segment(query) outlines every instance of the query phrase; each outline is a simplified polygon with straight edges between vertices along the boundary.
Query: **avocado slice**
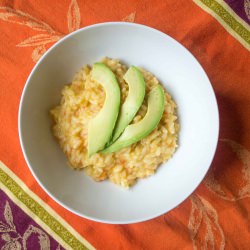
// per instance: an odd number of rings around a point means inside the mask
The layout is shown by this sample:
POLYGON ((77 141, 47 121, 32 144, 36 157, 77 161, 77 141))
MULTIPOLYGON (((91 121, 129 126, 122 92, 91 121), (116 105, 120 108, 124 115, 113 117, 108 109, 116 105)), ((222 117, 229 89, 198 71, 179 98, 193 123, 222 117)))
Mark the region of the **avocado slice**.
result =
POLYGON ((128 125, 120 137, 111 145, 107 148, 102 151, 104 153, 110 153, 115 152, 123 148, 130 146, 130 145, 139 141, 144 138, 154 130, 160 121, 162 117, 164 109, 164 104, 165 100, 163 88, 159 84, 149 92, 148 97, 148 109, 146 114, 142 120, 134 124, 128 125))
POLYGON ((127 126, 133 119, 143 102, 145 94, 145 82, 142 74, 139 69, 134 66, 131 66, 126 73, 123 78, 127 83, 129 87, 129 90, 128 95, 126 99, 121 108, 117 121, 115 129, 113 133, 112 143, 113 142, 117 139, 127 126))
POLYGON ((106 95, 105 101, 103 106, 99 113, 89 122, 88 127, 88 155, 89 157, 99 151, 103 149, 110 140, 112 136, 113 129, 114 129, 119 112, 120 106, 120 89, 118 83, 114 74, 105 64, 101 63, 95 63, 92 70, 91 75, 92 79, 102 85, 105 91, 106 95))

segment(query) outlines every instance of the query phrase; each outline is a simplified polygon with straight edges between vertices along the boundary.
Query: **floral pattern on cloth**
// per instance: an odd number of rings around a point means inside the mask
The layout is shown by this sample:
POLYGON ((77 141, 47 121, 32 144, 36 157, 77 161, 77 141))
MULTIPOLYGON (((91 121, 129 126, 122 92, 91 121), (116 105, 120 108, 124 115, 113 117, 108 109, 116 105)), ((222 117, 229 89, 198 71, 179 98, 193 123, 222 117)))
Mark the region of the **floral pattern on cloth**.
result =
MULTIPOLYGON (((244 88, 246 71, 245 66, 249 67, 249 61, 245 53, 245 47, 238 47, 238 40, 249 49, 250 39, 249 30, 250 16, 250 0, 193 0, 223 25, 228 33, 224 33, 220 36, 220 25, 215 24, 214 20, 208 18, 201 9, 193 11, 196 6, 188 1, 160 1, 153 4, 141 2, 125 11, 118 9, 122 14, 118 21, 135 22, 140 22, 157 28, 168 33, 184 44, 198 59, 205 66, 218 98, 221 117, 221 133, 217 151, 212 166, 204 180, 195 192, 184 202, 172 211, 153 220, 139 224, 118 226, 104 225, 82 219, 63 210, 69 218, 75 218, 72 224, 87 235, 101 249, 110 249, 114 246, 118 249, 179 249, 228 249, 249 249, 250 244, 249 221, 247 217, 249 213, 250 183, 250 153, 249 140, 245 131, 249 131, 249 120, 243 113, 249 114, 249 86, 244 88), (181 12, 179 18, 168 19, 165 17, 181 12), (197 18, 197 24, 188 13, 194 13, 197 18), (233 61, 227 58, 238 58, 237 63, 229 64, 233 61), (232 41, 230 34, 235 37, 237 41, 232 41), (242 56, 245 61, 239 61, 242 56), (219 43, 223 39, 223 46, 219 43), (244 26, 240 20, 244 20, 244 26), (176 22, 180 23, 179 27, 176 22)), ((65 32, 59 31, 47 20, 40 19, 33 11, 20 9, 16 6, 7 6, 5 1, 0 7, 0 20, 6 25, 15 24, 22 38, 13 45, 27 55, 33 66, 51 45, 67 34, 80 28, 84 18, 89 14, 90 24, 95 23, 102 10, 107 11, 101 4, 99 10, 98 15, 93 13, 94 2, 84 1, 85 6, 89 6, 88 13, 79 7, 80 1, 70 0, 63 3, 66 7, 59 19, 65 32), (25 34, 21 28, 28 29, 25 34)), ((45 231, 1 190, 0 191, 0 249, 63 249, 55 239, 45 231)), ((18 92, 12 93, 7 97, 17 104, 19 100, 18 92)), ((13 142, 9 147, 13 152, 17 152, 17 146, 13 142)), ((21 167, 25 174, 29 171, 21 164, 15 167, 21 167)), ((25 83, 20 81, 15 83, 21 89, 25 83)), ((102 21, 110 21, 109 16, 103 15, 102 21)), ((6 123, 5 130, 12 127, 6 123)), ((113 15, 113 20, 117 22, 117 17, 113 15)), ((26 67, 23 71, 28 75, 26 67)), ((14 168, 15 163, 9 166, 14 168)), ((7 116, 7 120, 12 120, 7 116)))
POLYGON ((194 2, 208 13, 214 17, 226 30, 246 48, 250 51, 250 0, 193 0, 194 2))
MULTIPOLYGON (((7 22, 14 23, 24 26, 26 26, 38 32, 37 34, 27 38, 15 46, 20 47, 33 47, 34 49, 31 56, 34 62, 37 62, 40 58, 46 51, 48 48, 48 46, 62 38, 65 35, 58 31, 54 30, 51 26, 43 21, 39 20, 31 15, 27 13, 5 6, 0 6, 0 19, 1 19, 7 22)), ((69 6, 67 16, 67 21, 68 29, 69 33, 74 31, 80 28, 80 14, 78 5, 76 0, 72 0, 69 6)))
POLYGON ((23 211, 0 189, 0 244, 1 250, 20 250, 22 249, 27 250, 31 249, 52 250, 60 250, 64 249, 60 244, 49 235, 30 217, 23 211))
MULTIPOLYGON (((60 32, 55 30, 48 24, 36 18, 29 14, 22 11, 5 6, 0 6, 0 19, 10 23, 14 23, 19 25, 28 27, 37 32, 37 34, 29 37, 22 41, 15 46, 20 47, 32 47, 34 48, 31 56, 33 61, 37 62, 40 58, 46 51, 51 45, 59 40, 65 35, 60 32)), ((67 18, 67 23, 68 33, 75 31, 80 28, 81 17, 79 8, 78 4, 76 0, 71 0, 69 5, 67 15, 65 12, 65 18, 67 18)), ((132 13, 122 19, 122 21, 129 22, 134 22, 135 18, 136 12, 132 12, 132 13)))
MULTIPOLYGON (((226 139, 220 139, 217 152, 223 153, 226 158, 217 158, 216 156, 212 166, 203 182, 208 192, 210 197, 212 192, 221 202, 222 200, 233 203, 226 204, 228 206, 234 206, 236 202, 250 197, 250 152, 240 144, 232 140, 226 139), (233 159, 235 155, 241 164, 237 168, 227 169, 221 169, 217 167, 225 160, 226 161, 233 159), (233 185, 231 191, 226 188, 226 183, 232 178, 233 175, 236 181, 233 185), (223 176, 219 173, 223 171, 223 176)), ((192 240, 194 249, 226 249, 226 238, 224 230, 225 226, 224 224, 220 222, 220 218, 216 209, 207 199, 204 194, 201 194, 198 189, 190 198, 191 202, 191 211, 188 224, 189 234, 192 240)))

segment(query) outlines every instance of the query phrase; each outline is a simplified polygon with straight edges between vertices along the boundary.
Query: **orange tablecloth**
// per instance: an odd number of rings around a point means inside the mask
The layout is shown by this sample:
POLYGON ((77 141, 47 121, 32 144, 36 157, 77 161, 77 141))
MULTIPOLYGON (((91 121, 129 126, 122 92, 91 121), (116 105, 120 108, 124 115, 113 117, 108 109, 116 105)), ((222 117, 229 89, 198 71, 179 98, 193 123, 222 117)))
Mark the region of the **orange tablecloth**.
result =
POLYGON ((70 0, 58 1, 38 0, 34 1, 28 0, 0 0, 0 135, 0 160, 10 169, 36 194, 53 209, 81 235, 97 249, 242 249, 250 249, 250 224, 249 220, 250 208, 250 55, 250 27, 247 20, 250 16, 250 0, 230 1, 242 5, 242 11, 245 11, 245 19, 233 11, 234 9, 221 0, 197 0, 193 1, 179 0, 157 0, 153 1, 143 0, 112 1, 70 0), (75 29, 96 23, 121 20, 144 24, 160 30, 173 37, 191 51, 207 72, 215 91, 218 102, 220 114, 220 132, 218 148, 211 168, 204 181, 188 199, 172 211, 152 220, 142 223, 127 225, 109 225, 93 222, 79 217, 67 211, 50 198, 41 188, 31 174, 24 160, 19 143, 17 125, 17 118, 20 96, 26 80, 35 63, 39 58, 54 42, 75 29))

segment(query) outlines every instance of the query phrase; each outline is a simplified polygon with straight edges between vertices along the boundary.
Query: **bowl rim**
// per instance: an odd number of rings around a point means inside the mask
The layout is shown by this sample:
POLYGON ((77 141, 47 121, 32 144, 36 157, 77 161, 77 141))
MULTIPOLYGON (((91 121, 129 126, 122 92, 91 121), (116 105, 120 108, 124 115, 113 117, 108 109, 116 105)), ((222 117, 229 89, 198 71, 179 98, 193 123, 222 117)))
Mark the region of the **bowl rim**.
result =
POLYGON ((120 22, 104 22, 91 25, 81 28, 73 32, 66 35, 54 44, 46 51, 35 65, 31 71, 27 79, 23 88, 19 104, 18 117, 18 131, 19 139, 22 151, 27 165, 33 176, 38 183, 47 194, 51 198, 64 208, 69 211, 83 218, 98 222, 110 224, 127 224, 143 222, 149 220, 153 219, 166 213, 172 210, 185 201, 197 188, 203 180, 207 173, 212 163, 217 147, 219 135, 220 126, 218 105, 213 87, 205 71, 199 62, 190 51, 186 48, 179 42, 170 36, 165 33, 161 31, 143 24, 124 22, 120 22), (22 126, 21 122, 22 118, 22 106, 24 99, 25 94, 31 78, 32 76, 43 60, 51 51, 62 43, 69 38, 73 36, 78 33, 91 29, 106 26, 113 26, 113 25, 117 26, 122 25, 122 26, 135 27, 157 33, 159 35, 163 37, 167 37, 171 40, 175 42, 185 50, 199 65, 205 76, 210 84, 212 96, 211 96, 214 100, 216 114, 215 118, 216 128, 216 142, 212 151, 212 156, 209 163, 207 168, 199 182, 195 186, 188 195, 185 196, 179 201, 170 209, 165 210, 143 218, 126 220, 110 220, 97 218, 83 214, 79 212, 65 204, 54 196, 43 184, 35 173, 28 159, 25 148, 23 144, 22 131, 22 126))

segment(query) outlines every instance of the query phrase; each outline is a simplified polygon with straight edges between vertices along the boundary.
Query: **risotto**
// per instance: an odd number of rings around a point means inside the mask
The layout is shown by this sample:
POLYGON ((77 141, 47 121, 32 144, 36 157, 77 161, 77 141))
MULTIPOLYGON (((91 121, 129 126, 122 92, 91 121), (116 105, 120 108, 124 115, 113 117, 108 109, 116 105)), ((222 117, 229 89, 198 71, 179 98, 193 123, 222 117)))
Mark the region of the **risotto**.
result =
MULTIPOLYGON (((53 132, 68 159, 69 165, 75 169, 84 169, 87 174, 96 181, 100 181, 108 179, 114 183, 126 188, 131 186, 140 178, 144 178, 154 174, 159 165, 171 158, 177 147, 177 141, 179 126, 177 120, 176 105, 165 89, 165 106, 163 115, 159 124, 149 135, 140 141, 132 145, 117 152, 108 154, 98 153, 89 158, 87 153, 88 123, 100 110, 105 100, 105 93, 101 85, 91 80, 90 74, 91 70, 91 66, 84 66, 74 77, 72 83, 63 87, 61 101, 59 105, 53 108, 50 112, 54 121, 53 132)), ((121 105, 126 98, 128 91, 128 87, 123 78, 128 68, 118 60, 114 59, 105 58, 101 61, 108 66, 116 75, 121 91, 121 105)), ((153 88, 160 83, 152 74, 140 68, 145 80, 146 86, 146 95, 153 88)), ((142 119, 146 113, 147 109, 147 104, 145 99, 142 105, 131 123, 136 123, 142 119)))

